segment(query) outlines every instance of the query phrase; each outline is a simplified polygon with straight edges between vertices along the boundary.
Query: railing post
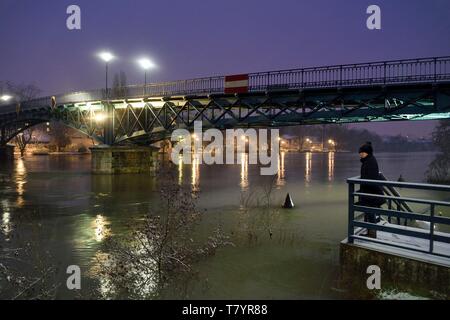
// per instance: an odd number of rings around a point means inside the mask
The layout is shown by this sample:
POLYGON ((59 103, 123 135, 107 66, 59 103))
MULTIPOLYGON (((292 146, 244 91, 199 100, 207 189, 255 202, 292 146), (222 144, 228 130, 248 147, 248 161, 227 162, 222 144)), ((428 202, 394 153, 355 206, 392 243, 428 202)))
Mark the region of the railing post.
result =
POLYGON ((437 58, 435 58, 433 59, 434 63, 434 82, 437 82, 437 58))
POLYGON ((347 181, 348 185, 348 233, 347 235, 348 243, 351 244, 355 241, 353 239, 354 231, 354 196, 355 186, 353 182, 349 181, 347 181))
POLYGON ((304 86, 304 69, 302 69, 301 72, 301 88, 305 87, 304 86))
POLYGON ((340 69, 340 82, 339 83, 341 84, 339 84, 342 88, 342 84, 343 78, 342 80, 343 76, 343 67, 341 64, 340 69))
POLYGON ((434 247, 434 239, 433 241, 434 235, 434 222, 435 210, 435 206, 436 205, 432 204, 430 206, 430 245, 429 252, 432 253, 433 253, 434 247))
POLYGON ((385 61, 384 64, 384 72, 383 83, 386 84, 387 67, 387 63, 385 61))

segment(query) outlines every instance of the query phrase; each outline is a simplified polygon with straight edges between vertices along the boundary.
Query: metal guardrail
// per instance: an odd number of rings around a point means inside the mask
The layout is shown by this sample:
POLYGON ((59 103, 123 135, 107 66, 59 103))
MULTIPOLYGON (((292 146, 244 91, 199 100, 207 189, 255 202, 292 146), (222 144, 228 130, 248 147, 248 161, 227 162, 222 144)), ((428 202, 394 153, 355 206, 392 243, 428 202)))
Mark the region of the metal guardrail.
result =
MULTIPOLYGON (((380 85, 393 84, 450 81, 450 56, 441 57, 400 60, 316 67, 254 73, 249 73, 249 92, 310 88, 319 88, 380 85)), ((135 85, 123 87, 116 90, 112 89, 109 94, 109 99, 137 98, 159 96, 164 96, 224 93, 225 76, 210 77, 159 83, 153 83, 145 85, 135 85)), ((87 101, 102 100, 106 98, 105 89, 101 89, 57 95, 55 100, 59 103, 71 103, 87 101)), ((51 97, 45 97, 24 103, 24 107, 29 107, 49 104, 51 97)))
POLYGON ((399 193, 395 194, 381 195, 362 193, 354 190, 356 185, 374 185, 384 188, 394 188, 411 189, 433 191, 446 192, 450 195, 450 186, 418 183, 397 182, 380 180, 367 180, 356 177, 347 179, 348 187, 348 243, 354 243, 354 239, 381 244, 450 258, 450 249, 448 254, 437 253, 434 246, 436 242, 440 242, 450 244, 450 233, 440 232, 435 234, 435 224, 450 226, 450 218, 440 216, 436 214, 436 207, 450 207, 450 202, 406 197, 402 197, 399 193), (428 240, 430 245, 427 250, 395 242, 381 240, 374 238, 361 236, 355 233, 355 228, 360 228, 381 231, 399 235, 428 240), (392 224, 370 223, 360 219, 367 214, 373 214, 379 217, 387 217, 389 221, 393 218, 428 222, 430 226, 429 230, 418 228, 398 226, 392 224), (362 197, 381 198, 386 200, 387 208, 379 207, 370 207, 362 205, 355 201, 357 197, 362 197), (414 203, 429 206, 429 210, 426 214, 414 212, 408 205, 409 210, 404 206, 399 206, 400 202, 401 204, 414 203), (363 213, 360 215, 356 216, 357 212, 363 213), (398 205, 394 208, 393 203, 398 205))

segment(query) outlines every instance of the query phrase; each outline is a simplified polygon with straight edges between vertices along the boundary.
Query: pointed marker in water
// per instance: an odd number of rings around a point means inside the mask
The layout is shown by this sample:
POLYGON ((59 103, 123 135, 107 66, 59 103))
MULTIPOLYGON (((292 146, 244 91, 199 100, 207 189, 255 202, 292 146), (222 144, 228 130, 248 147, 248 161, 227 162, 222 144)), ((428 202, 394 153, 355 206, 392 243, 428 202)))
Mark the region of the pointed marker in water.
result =
POLYGON ((294 204, 289 193, 288 193, 286 197, 285 202, 283 206, 283 208, 290 209, 294 208, 294 204))

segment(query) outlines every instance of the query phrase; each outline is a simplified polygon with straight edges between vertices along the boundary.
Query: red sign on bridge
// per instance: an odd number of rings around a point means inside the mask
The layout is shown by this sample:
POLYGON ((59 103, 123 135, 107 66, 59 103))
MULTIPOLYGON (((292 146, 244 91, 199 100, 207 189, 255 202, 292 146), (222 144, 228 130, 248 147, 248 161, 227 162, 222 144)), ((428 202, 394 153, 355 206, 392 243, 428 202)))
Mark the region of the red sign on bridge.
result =
POLYGON ((227 94, 238 93, 246 93, 248 92, 249 82, 249 78, 248 74, 241 74, 239 75, 234 75, 226 76, 225 79, 225 87, 224 85, 225 91, 223 91, 227 94))

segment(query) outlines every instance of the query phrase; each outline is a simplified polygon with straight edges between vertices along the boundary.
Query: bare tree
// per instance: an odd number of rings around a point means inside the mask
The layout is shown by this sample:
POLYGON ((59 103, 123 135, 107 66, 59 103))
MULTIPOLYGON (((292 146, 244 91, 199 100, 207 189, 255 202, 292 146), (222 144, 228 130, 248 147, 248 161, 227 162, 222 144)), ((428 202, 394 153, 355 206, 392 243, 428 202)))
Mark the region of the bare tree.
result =
POLYGON ((39 241, 40 231, 39 223, 36 223, 36 211, 32 216, 27 214, 16 216, 16 220, 12 222, 0 224, 0 299, 17 300, 54 299, 59 283, 56 279, 56 266, 48 251, 43 250, 39 241))
MULTIPOLYGON (((39 88, 33 84, 23 84, 25 83, 17 84, 7 81, 2 84, 2 88, 14 96, 18 104, 22 102, 30 100, 35 98, 42 92, 39 88)), ((32 141, 33 135, 33 128, 28 128, 14 138, 14 142, 19 149, 22 158, 24 156, 27 145, 32 141)))
POLYGON ((450 138, 449 140, 450 132, 450 120, 442 120, 436 128, 436 129, 433 133, 433 142, 438 148, 440 152, 436 157, 429 167, 427 174, 428 181, 432 183, 437 183, 450 184, 450 138))
POLYGON ((15 96, 18 101, 18 102, 22 102, 34 99, 40 95, 41 91, 38 87, 33 84, 23 84, 25 83, 18 84, 8 81, 6 81, 4 86, 8 93, 9 92, 15 96))
POLYGON ((129 298, 163 298, 167 290, 183 297, 187 296, 187 289, 191 280, 195 279, 197 273, 194 267, 195 262, 214 254, 219 247, 231 244, 219 225, 206 239, 198 239, 195 231, 203 213, 196 208, 197 194, 189 189, 184 188, 178 185, 172 175, 167 173, 161 176, 162 185, 160 191, 160 209, 147 214, 140 225, 131 227, 132 231, 131 236, 117 239, 111 239, 106 245, 107 258, 100 261, 100 279, 108 279, 110 286, 111 293, 129 298))
POLYGON ((50 134, 51 138, 51 143, 56 146, 58 152, 59 152, 68 145, 72 144, 71 143, 70 132, 70 128, 63 124, 58 122, 53 122, 55 123, 52 123, 50 134))
POLYGON ((126 97, 128 93, 127 86, 127 78, 125 72, 121 71, 119 72, 121 73, 116 73, 114 76, 113 81, 112 96, 116 98, 122 98, 126 97))
POLYGON ((17 135, 14 139, 15 144, 19 149, 21 157, 24 157, 25 151, 28 144, 32 142, 33 138, 33 130, 32 128, 28 128, 22 132, 17 135))

